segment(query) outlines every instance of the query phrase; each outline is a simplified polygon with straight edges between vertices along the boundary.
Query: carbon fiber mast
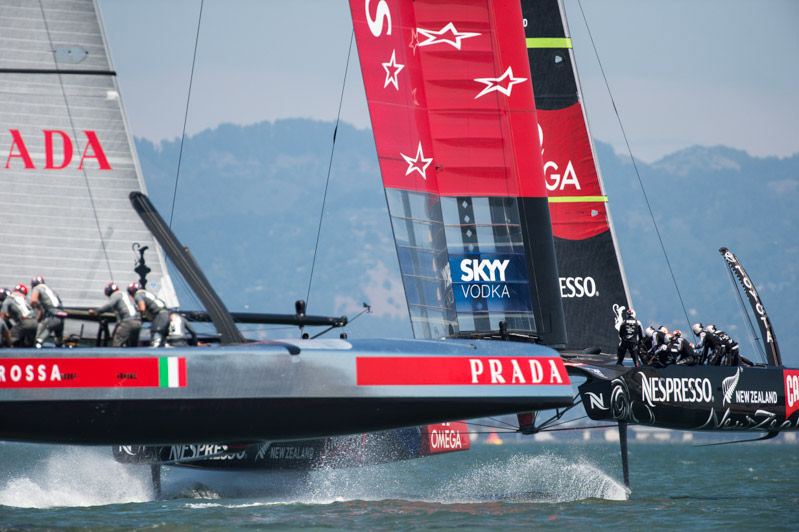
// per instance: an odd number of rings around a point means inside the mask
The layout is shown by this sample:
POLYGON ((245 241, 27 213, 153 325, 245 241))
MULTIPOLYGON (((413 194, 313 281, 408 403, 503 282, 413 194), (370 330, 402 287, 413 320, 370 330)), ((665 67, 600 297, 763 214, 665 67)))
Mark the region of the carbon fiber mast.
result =
POLYGON ((220 336, 221 344, 240 344, 246 341, 238 329, 231 315, 204 275, 187 248, 184 248, 152 204, 147 196, 139 192, 130 192, 130 200, 134 208, 144 223, 161 245, 167 256, 171 259, 206 309, 212 321, 220 336))

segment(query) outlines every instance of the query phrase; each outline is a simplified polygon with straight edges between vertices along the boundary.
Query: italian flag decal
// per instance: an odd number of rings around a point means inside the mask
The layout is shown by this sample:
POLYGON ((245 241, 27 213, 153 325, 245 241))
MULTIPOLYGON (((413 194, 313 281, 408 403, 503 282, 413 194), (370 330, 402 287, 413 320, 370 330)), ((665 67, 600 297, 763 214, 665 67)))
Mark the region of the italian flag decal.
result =
POLYGON ((186 357, 126 357, 64 357, 0 358, 0 389, 39 388, 183 388, 187 386, 186 357))
POLYGON ((159 366, 159 387, 186 387, 186 371, 185 358, 173 357, 160 357, 158 362, 159 366))

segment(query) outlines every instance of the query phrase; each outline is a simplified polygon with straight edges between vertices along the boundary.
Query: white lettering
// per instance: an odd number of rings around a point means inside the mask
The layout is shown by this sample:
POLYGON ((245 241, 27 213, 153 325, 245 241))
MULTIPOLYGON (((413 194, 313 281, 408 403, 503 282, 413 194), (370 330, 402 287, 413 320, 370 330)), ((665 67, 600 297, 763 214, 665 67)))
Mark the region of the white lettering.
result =
POLYGON ((370 16, 370 12, 369 5, 371 0, 365 0, 365 11, 368 25, 373 36, 377 37, 381 36, 383 28, 384 22, 388 23, 387 35, 391 35, 392 25, 390 10, 385 0, 380 0, 376 10, 374 20, 370 16))
POLYGON ((46 372, 46 368, 44 364, 40 364, 38 367, 38 381, 41 382, 45 381, 47 377, 46 372))
POLYGON ((541 383, 543 379, 543 369, 540 362, 537 360, 530 360, 531 382, 535 384, 541 383))
POLYGON ((22 374, 20 367, 16 365, 13 365, 10 370, 10 374, 12 382, 18 382, 21 378, 21 372, 22 374))
POLYGON ((504 384, 507 381, 501 376, 502 370, 502 364, 500 360, 494 359, 489 359, 489 363, 491 376, 491 384, 500 383, 504 384))
POLYGON ((550 359, 549 361, 550 367, 550 382, 554 384, 555 382, 563 384, 563 380, 560 375, 560 371, 557 365, 554 360, 550 359))
POLYGON ((53 381, 61 381, 61 375, 58 367, 55 363, 51 369, 51 373, 50 380, 53 381))
POLYGON ((591 277, 559 277, 561 297, 564 298, 570 298, 595 297, 599 295, 596 288, 596 281, 591 277))
POLYGON ((478 383, 478 376, 482 374, 484 370, 483 363, 478 359, 470 359, 470 363, 472 379, 472 384, 478 383))
POLYGON ((511 359, 512 367, 513 365, 513 370, 512 383, 526 383, 521 369, 516 359, 511 359))

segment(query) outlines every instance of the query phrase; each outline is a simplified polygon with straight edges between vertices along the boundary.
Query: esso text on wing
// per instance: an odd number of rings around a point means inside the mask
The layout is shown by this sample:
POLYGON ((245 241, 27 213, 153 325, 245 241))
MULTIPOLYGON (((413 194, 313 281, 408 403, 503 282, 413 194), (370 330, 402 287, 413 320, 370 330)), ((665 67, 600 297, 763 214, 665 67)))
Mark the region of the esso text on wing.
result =
POLYGON ((596 283, 592 277, 560 277, 560 289, 562 298, 572 298, 595 297, 599 295, 596 287, 596 283))

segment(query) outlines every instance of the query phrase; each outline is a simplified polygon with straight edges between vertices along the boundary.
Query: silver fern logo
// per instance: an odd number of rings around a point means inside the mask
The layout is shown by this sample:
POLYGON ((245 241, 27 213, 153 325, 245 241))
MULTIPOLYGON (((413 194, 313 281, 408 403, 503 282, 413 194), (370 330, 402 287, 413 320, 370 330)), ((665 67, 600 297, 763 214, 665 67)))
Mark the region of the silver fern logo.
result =
POLYGON ((723 379, 722 384, 723 399, 722 406, 732 403, 732 397, 738 384, 740 377, 742 368, 739 367, 734 375, 723 379))

